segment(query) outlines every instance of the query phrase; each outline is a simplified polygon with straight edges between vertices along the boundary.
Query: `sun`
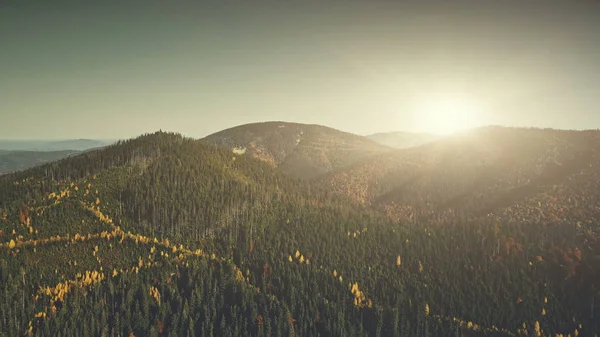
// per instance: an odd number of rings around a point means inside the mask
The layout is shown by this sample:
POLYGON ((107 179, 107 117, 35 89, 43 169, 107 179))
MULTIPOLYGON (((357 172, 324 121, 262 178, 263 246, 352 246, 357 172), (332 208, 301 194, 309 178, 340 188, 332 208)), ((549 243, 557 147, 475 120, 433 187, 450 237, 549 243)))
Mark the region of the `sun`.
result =
POLYGON ((466 95, 454 94, 435 94, 420 98, 414 102, 413 113, 414 123, 416 128, 425 132, 446 135, 483 125, 483 121, 482 116, 483 112, 481 104, 475 99, 466 95))

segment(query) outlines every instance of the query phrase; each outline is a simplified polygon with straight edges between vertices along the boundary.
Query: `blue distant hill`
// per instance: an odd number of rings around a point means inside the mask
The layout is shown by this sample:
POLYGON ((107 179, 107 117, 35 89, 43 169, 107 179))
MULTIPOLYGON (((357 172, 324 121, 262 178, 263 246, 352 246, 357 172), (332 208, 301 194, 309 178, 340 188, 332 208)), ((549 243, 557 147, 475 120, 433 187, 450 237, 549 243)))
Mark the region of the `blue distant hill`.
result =
POLYGON ((89 150, 106 146, 114 142, 105 140, 77 139, 71 140, 54 140, 50 141, 36 140, 0 140, 0 175, 33 167, 47 162, 59 160, 89 150))
POLYGON ((41 151, 45 152, 50 151, 62 151, 66 150, 83 151, 94 148, 101 147, 111 144, 114 141, 104 140, 80 139, 73 139, 71 140, 0 140, 0 153, 3 153, 1 151, 41 151))

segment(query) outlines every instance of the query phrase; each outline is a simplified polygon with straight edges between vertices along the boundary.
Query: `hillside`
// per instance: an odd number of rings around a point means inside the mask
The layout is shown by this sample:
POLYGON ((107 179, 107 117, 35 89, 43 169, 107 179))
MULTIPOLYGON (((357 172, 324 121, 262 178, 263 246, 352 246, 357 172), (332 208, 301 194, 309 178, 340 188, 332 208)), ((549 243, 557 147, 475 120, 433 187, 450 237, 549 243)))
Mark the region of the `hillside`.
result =
POLYGON ((185 248, 183 237, 192 238, 198 247, 199 238, 231 225, 229 218, 238 208, 237 200, 223 200, 218 208, 201 199, 217 194, 230 198, 243 191, 268 197, 270 192, 276 195, 277 174, 260 162, 249 162, 243 158, 237 159, 228 152, 171 134, 155 134, 32 169, 0 178, 0 287, 5 295, 0 304, 0 312, 3 316, 0 332, 10 335, 34 334, 55 335, 59 330, 70 335, 130 334, 145 335, 180 334, 191 327, 199 334, 229 335, 239 330, 258 336, 266 330, 290 335, 289 309, 249 284, 230 259, 215 255, 214 244, 202 245, 206 250, 185 248), (191 207, 184 207, 189 213, 172 210, 181 201, 198 208, 204 217, 195 224, 181 224, 191 217, 200 218, 191 207), (167 177, 190 178, 180 185, 173 186, 167 177), (252 312, 253 320, 234 323, 236 319, 252 312), (9 290, 22 283, 27 284, 26 297, 22 287, 17 293, 9 290), (256 177, 265 177, 261 182, 272 181, 272 185, 257 185, 256 177), (183 199, 191 190, 197 191, 194 200, 183 199), (173 187, 180 198, 173 198, 168 190, 173 187), (160 197, 145 187, 150 182, 160 197), (157 176, 165 184, 159 185, 152 183, 157 176), (12 307, 20 298, 18 314, 12 307), (140 188, 144 188, 144 199, 151 202, 142 202, 140 188), (265 324, 256 323, 259 315, 265 324), (280 322, 272 327, 271 321, 280 322))
MULTIPOLYGON (((175 134, 158 132, 23 171, 0 177, 0 316, 0 331, 9 335, 155 335, 418 336, 515 336, 519 334, 570 334, 591 335, 600 331, 596 318, 600 311, 593 302, 600 298, 597 267, 600 251, 599 230, 594 224, 539 224, 502 218, 494 226, 484 222, 453 222, 443 227, 434 222, 399 221, 380 212, 374 197, 361 206, 342 194, 332 193, 330 185, 291 178, 263 161, 175 134)), ((471 144, 476 134, 444 144, 434 144, 421 157, 412 152, 401 153, 423 164, 434 164, 457 155, 462 168, 484 165, 471 159, 481 156, 471 148, 460 149, 459 144, 471 144)), ((427 179, 436 182, 440 199, 452 198, 454 189, 445 189, 445 179, 427 179)), ((384 172, 394 172, 405 157, 389 155, 397 161, 381 166, 384 172)), ((379 186, 378 198, 399 186, 379 186)), ((512 147, 497 158, 517 156, 512 147)), ((531 156, 544 148, 536 146, 524 151, 531 156)), ((386 184, 399 178, 391 174, 386 184)), ((545 133, 529 139, 547 138, 545 133)))
POLYGON ((232 149, 236 153, 243 153, 262 160, 274 167, 278 167, 281 171, 294 177, 307 178, 313 178, 323 174, 351 164, 363 157, 388 151, 388 147, 376 143, 366 138, 322 126, 280 122, 268 122, 237 126, 208 136, 201 141, 232 149))
POLYGON ((366 137, 380 144, 393 148, 401 149, 413 147, 423 145, 437 140, 443 137, 437 135, 431 134, 422 133, 400 132, 389 132, 387 133, 379 133, 368 135, 366 137))
POLYGON ((0 151, 0 175, 29 168, 45 163, 58 160, 70 156, 80 153, 77 151, 65 150, 63 151, 40 152, 36 151, 0 151))
MULTIPOLYGON (((566 210, 575 208, 579 212, 586 212, 584 218, 597 214, 593 206, 600 177, 597 170, 600 163, 600 131, 569 131, 488 127, 456 135, 418 148, 402 150, 368 159, 354 165, 348 169, 335 172, 326 178, 328 184, 339 193, 351 196, 355 201, 377 206, 399 220, 448 222, 495 216, 499 212, 507 212, 529 206, 539 209, 566 210)), ((573 217, 530 208, 528 216, 519 216, 519 221, 537 222, 550 220, 555 215, 561 219, 573 217)))

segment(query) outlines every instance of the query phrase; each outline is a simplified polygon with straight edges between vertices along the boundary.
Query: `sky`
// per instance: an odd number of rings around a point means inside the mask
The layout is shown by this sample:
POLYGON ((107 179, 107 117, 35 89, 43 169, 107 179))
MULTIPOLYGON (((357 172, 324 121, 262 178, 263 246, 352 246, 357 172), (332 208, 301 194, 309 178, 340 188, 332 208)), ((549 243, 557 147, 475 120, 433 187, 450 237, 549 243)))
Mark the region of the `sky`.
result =
POLYGON ((484 1, 282 1, 276 2, 246 1, 63 1, 1 0, 0 5, 0 139, 127 138, 162 129, 197 138, 239 124, 274 120, 324 125, 358 134, 397 131, 446 133, 480 125, 534 126, 567 129, 600 129, 600 1, 484 1))

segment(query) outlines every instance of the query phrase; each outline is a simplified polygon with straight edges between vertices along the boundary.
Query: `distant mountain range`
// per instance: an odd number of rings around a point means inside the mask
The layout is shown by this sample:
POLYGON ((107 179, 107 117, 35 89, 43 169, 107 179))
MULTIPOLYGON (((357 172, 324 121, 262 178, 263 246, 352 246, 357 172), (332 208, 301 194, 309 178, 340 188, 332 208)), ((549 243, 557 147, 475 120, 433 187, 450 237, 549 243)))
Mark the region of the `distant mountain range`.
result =
POLYGON ((62 159, 66 157, 81 153, 81 151, 63 150, 61 151, 50 151, 46 152, 36 151, 0 151, 0 175, 15 171, 19 171, 45 163, 62 159))
POLYGON ((23 140, 0 140, 0 175, 33 167, 48 162, 54 161, 86 151, 91 149, 103 147, 111 143, 110 141, 106 141, 86 139, 75 139, 73 140, 47 141, 31 140, 33 141, 23 140))
POLYGON ((112 141, 85 139, 73 139, 71 140, 59 140, 55 141, 33 140, 0 140, 0 151, 36 151, 40 152, 53 151, 62 151, 66 150, 83 151, 93 148, 102 147, 114 143, 112 141))
MULTIPOLYGON (((422 133, 396 132, 371 134, 365 137, 348 133, 324 126, 282 122, 263 122, 243 125, 224 130, 205 137, 200 141, 230 148, 234 153, 241 154, 245 153, 262 160, 290 175, 302 178, 313 178, 325 173, 333 171, 355 162, 364 157, 388 151, 394 148, 407 148, 422 145, 437 140, 440 136, 422 133)), ((115 141, 86 139, 73 139, 71 140, 45 141, 41 140, 0 140, 0 174, 26 169, 50 161, 58 160, 76 153, 107 146, 115 141)))
POLYGON ((399 149, 413 147, 422 145, 442 138, 443 137, 438 135, 432 134, 422 133, 400 132, 390 132, 386 133, 378 133, 365 136, 374 141, 386 146, 399 149))

